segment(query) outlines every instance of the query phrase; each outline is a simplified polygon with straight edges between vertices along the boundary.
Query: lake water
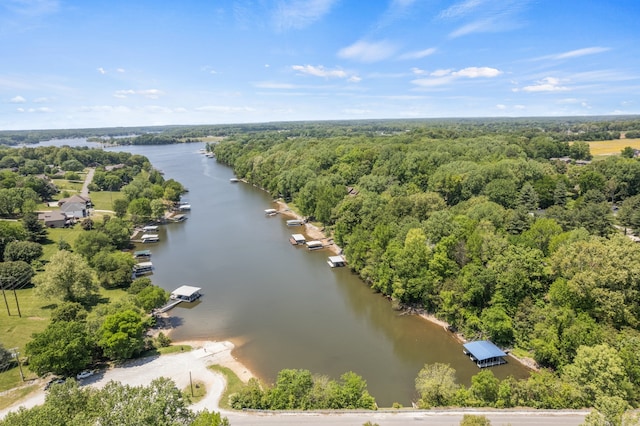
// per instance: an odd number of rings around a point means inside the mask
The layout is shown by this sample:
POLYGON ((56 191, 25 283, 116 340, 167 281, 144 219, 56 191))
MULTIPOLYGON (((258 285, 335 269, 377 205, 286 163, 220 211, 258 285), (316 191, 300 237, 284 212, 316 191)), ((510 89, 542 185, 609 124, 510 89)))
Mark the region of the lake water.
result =
MULTIPOLYGON (((413 381, 425 363, 449 363, 456 369, 459 382, 469 385, 471 376, 480 370, 462 352, 462 345, 442 328, 415 316, 403 315, 391 309, 389 301, 374 292, 346 268, 329 268, 326 262, 329 252, 322 250, 310 252, 303 247, 292 246, 288 240, 290 234, 299 232, 301 228, 288 228, 282 216, 266 217, 263 210, 275 207, 268 194, 250 185, 230 182, 232 170, 197 152, 204 144, 121 147, 115 149, 144 155, 169 178, 179 181, 191 191, 183 197, 193 206, 187 222, 161 226, 159 243, 140 246, 152 250, 155 270, 152 276, 154 283, 170 291, 181 285, 191 285, 203 288, 203 299, 190 306, 180 306, 169 312, 180 322, 171 335, 173 341, 195 339, 231 340, 237 347, 233 354, 264 381, 273 382, 279 370, 286 368, 302 368, 337 379, 343 372, 354 371, 367 381, 369 390, 380 406, 389 406, 395 401, 407 406, 417 398, 413 381)), ((512 360, 506 365, 491 368, 498 377, 526 377, 528 370, 512 360)), ((52 142, 56 145, 87 144, 81 140, 52 142)))

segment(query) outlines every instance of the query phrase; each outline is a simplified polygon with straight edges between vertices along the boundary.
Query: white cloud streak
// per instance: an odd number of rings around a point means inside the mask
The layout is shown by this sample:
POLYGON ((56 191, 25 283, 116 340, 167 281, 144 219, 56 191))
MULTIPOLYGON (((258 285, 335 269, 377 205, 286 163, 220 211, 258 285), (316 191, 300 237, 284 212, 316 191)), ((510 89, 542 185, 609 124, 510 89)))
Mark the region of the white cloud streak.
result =
POLYGON ((160 90, 156 89, 152 89, 138 90, 126 89, 128 90, 119 90, 114 93, 114 97, 123 99, 132 96, 137 95, 145 97, 151 99, 156 99, 165 93, 160 90))
POLYGON ((399 56, 399 59, 403 60, 416 59, 420 59, 431 55, 435 53, 437 50, 436 48, 428 48, 423 50, 405 53, 399 56))
POLYGON ((341 69, 328 69, 322 66, 302 65, 293 65, 291 68, 301 74, 324 78, 332 78, 345 79, 351 82, 357 82, 361 80, 361 78, 354 74, 345 71, 341 69))
POLYGON ((430 73, 428 78, 415 79, 411 83, 424 88, 447 85, 459 79, 464 78, 472 79, 481 78, 495 78, 502 74, 503 72, 495 68, 485 67, 468 67, 455 71, 448 69, 443 69, 434 71, 430 73))
POLYGON ((569 59, 584 56, 602 53, 612 49, 607 47, 593 46, 595 47, 590 47, 578 49, 561 53, 543 56, 535 59, 536 60, 558 60, 569 59))
POLYGON ((337 0, 290 0, 279 2, 273 14, 273 19, 275 27, 279 30, 298 29, 304 28, 319 20, 329 12, 337 0))
POLYGON ((395 54, 397 47, 393 44, 387 41, 371 42, 360 40, 353 44, 339 50, 338 55, 340 58, 354 60, 367 63, 380 61, 388 58, 395 54))
POLYGON ((571 90, 567 87, 561 85, 560 79, 552 77, 546 77, 541 80, 537 81, 535 84, 526 86, 521 89, 513 89, 514 92, 522 91, 531 93, 532 92, 555 92, 566 91, 571 90))
POLYGON ((23 97, 18 95, 10 99, 10 102, 13 103, 17 104, 22 103, 26 103, 26 99, 23 97))

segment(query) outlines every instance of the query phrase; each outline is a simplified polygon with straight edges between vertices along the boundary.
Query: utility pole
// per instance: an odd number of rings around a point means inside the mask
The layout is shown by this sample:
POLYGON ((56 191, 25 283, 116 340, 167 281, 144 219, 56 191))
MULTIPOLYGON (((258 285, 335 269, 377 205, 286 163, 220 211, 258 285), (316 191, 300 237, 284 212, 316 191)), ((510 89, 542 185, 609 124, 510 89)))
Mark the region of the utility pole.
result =
POLYGON ((13 290, 14 296, 16 303, 19 317, 21 317, 21 312, 19 306, 19 304, 16 291, 16 286, 14 286, 13 290))
POLYGON ((19 352, 17 347, 13 348, 10 350, 13 351, 14 357, 17 360, 21 377, 22 381, 24 382, 25 380, 23 372, 19 355, 20 355, 20 352, 19 352))
POLYGON ((189 371, 190 381, 190 385, 192 398, 194 396, 193 387, 191 371, 189 371))
POLYGON ((4 286, 4 285, 0 280, 0 284, 2 287, 2 294, 4 299, 8 314, 8 316, 12 316, 11 315, 9 307, 7 300, 5 291, 4 286))

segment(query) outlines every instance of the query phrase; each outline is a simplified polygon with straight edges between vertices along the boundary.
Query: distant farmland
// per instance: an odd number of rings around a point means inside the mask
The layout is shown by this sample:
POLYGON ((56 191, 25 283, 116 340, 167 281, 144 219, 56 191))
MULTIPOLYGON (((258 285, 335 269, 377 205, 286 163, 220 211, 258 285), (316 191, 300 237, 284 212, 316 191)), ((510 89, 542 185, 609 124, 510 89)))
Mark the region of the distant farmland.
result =
POLYGON ((588 142, 590 149, 591 154, 595 156, 602 155, 611 155, 620 154, 623 149, 628 146, 633 148, 640 149, 640 138, 634 139, 623 139, 604 141, 598 141, 588 142))

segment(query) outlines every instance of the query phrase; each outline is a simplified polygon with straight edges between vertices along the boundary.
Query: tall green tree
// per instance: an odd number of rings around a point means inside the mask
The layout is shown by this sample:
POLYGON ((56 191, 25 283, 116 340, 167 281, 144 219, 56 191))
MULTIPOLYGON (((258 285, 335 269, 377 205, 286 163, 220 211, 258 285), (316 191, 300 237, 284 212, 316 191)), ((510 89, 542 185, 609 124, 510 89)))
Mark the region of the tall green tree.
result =
POLYGON ((132 310, 125 310, 106 317, 98 333, 98 344, 102 349, 105 355, 111 359, 118 360, 123 360, 128 359, 142 350, 144 346, 143 336, 145 328, 145 324, 140 314, 132 310))
POLYGON ((64 250, 60 250, 53 255, 45 267, 44 272, 34 278, 36 289, 39 293, 45 297, 53 297, 63 301, 84 302, 96 294, 98 288, 94 280, 93 272, 87 263, 80 255, 64 250))
POLYGON ((90 363, 94 347, 93 341, 90 337, 83 323, 72 321, 57 321, 49 324, 43 332, 34 334, 32 340, 26 344, 26 354, 29 358, 29 368, 41 375, 48 372, 68 376, 72 375, 80 371, 90 363))
POLYGON ((418 404, 421 408, 425 408, 443 406, 449 405, 453 400, 455 393, 459 388, 455 376, 456 372, 449 364, 437 363, 432 364, 426 364, 420 371, 415 381, 416 389, 421 397, 418 404))

